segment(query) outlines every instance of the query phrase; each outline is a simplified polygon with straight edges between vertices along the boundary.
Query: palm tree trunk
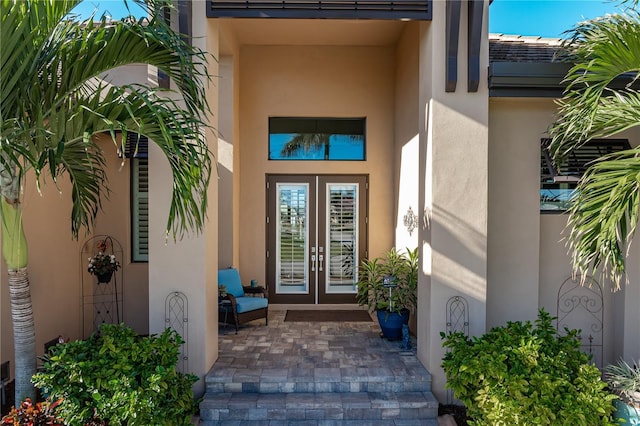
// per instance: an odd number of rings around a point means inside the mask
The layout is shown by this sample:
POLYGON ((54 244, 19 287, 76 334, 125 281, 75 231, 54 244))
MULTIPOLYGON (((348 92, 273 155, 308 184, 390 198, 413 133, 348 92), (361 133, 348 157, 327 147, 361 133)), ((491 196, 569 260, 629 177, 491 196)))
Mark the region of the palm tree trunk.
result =
POLYGON ((13 326, 15 361, 15 397, 16 405, 28 397, 35 401, 36 392, 31 382, 31 378, 36 371, 35 330, 29 280, 26 268, 8 270, 8 277, 11 311, 13 326))
POLYGON ((8 279, 14 339, 15 367, 15 401, 17 405, 28 396, 35 402, 35 389, 31 383, 31 378, 36 371, 35 330, 29 282, 27 272, 28 255, 27 244, 23 227, 21 205, 18 198, 15 184, 3 187, 3 194, 7 194, 10 198, 1 197, 2 225, 2 253, 8 268, 8 279))

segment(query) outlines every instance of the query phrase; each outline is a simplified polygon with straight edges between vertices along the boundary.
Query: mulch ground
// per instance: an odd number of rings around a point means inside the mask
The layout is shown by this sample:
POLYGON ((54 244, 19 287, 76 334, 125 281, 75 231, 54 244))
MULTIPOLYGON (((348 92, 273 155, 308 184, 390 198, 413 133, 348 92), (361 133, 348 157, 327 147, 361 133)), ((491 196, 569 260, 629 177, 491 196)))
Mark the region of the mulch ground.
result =
POLYGON ((440 404, 438 410, 438 415, 441 416, 447 414, 449 414, 453 416, 457 425, 458 426, 467 426, 467 420, 466 409, 464 406, 456 405, 446 405, 440 404))
POLYGON ((1 410, 1 416, 4 416, 9 413, 9 412, 14 405, 14 382, 12 381, 5 386, 3 396, 6 398, 2 399, 1 410))

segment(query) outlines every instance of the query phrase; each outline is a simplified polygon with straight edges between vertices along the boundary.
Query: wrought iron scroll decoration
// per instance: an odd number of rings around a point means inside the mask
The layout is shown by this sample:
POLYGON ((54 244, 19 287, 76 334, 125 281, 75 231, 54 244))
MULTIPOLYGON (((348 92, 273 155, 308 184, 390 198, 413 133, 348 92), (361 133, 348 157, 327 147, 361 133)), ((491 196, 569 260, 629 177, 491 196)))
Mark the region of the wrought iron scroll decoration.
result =
POLYGON ((177 370, 183 373, 189 373, 188 360, 188 299, 184 293, 176 291, 168 295, 165 301, 165 328, 170 328, 174 330, 179 334, 183 341, 180 349, 179 358, 177 364, 177 370))
POLYGON ((559 288, 557 302, 557 329, 560 334, 566 329, 580 329, 581 350, 593 356, 592 361, 599 368, 603 367, 604 312, 604 302, 602 288, 598 282, 590 276, 567 278, 559 288))
POLYGON ((412 209, 410 205, 407 211, 407 212, 403 217, 403 223, 405 227, 406 227, 409 234, 409 236, 411 236, 413 231, 417 228, 418 224, 418 218, 416 214, 415 214, 412 209))
MULTIPOLYGON (((469 337, 469 330, 470 326, 469 319, 469 308, 467 300, 461 296, 453 296, 447 301, 446 308, 446 333, 449 334, 458 332, 462 332, 465 336, 469 337)), ((454 402, 453 391, 449 389, 447 391, 447 404, 453 404, 454 402)))

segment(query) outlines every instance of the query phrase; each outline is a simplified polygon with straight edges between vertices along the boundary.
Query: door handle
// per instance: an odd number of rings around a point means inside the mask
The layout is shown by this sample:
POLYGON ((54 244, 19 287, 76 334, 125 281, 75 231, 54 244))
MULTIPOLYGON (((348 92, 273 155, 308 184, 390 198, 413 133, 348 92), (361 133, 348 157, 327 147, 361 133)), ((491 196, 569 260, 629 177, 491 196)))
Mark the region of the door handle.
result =
POLYGON ((311 270, 313 272, 315 272, 316 259, 316 255, 314 254, 315 255, 311 255, 311 259, 312 263, 311 270))
POLYGON ((323 257, 324 257, 321 253, 318 257, 319 267, 318 269, 321 273, 323 270, 323 257))

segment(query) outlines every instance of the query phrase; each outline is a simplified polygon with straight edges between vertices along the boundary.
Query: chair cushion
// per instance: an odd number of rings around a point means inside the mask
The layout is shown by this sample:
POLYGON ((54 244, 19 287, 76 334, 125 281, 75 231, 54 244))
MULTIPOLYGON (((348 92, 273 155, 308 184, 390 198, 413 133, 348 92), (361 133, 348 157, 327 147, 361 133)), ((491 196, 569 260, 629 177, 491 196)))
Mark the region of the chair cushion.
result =
POLYGON ((238 270, 235 268, 227 268, 229 269, 218 270, 218 286, 224 285, 225 287, 226 285, 227 293, 232 295, 237 298, 244 296, 244 292, 238 270))
POLYGON ((258 309, 265 308, 268 306, 268 299, 263 298, 259 297, 236 297, 237 308, 237 312, 240 313, 251 311, 258 309))

